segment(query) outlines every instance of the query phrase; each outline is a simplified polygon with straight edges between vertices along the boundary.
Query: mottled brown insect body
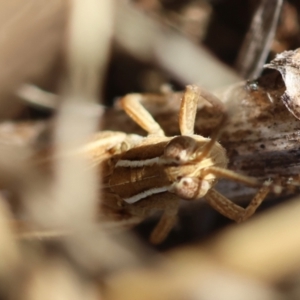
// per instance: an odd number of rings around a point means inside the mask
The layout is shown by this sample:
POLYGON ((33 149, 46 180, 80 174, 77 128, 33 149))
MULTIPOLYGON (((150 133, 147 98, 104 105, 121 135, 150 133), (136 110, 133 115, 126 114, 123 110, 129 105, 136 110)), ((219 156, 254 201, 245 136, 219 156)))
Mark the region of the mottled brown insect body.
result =
POLYGON ((163 137, 161 142, 153 141, 149 137, 145 143, 128 151, 121 155, 114 166, 113 172, 109 177, 108 184, 112 192, 116 193, 127 203, 132 204, 141 200, 145 200, 154 194, 171 193, 175 194, 186 200, 203 197, 206 193, 216 182, 216 176, 209 173, 209 167, 213 166, 223 168, 227 168, 227 159, 225 150, 219 143, 215 143, 211 150, 209 158, 205 158, 200 161, 196 161, 202 152, 202 148, 206 145, 209 139, 195 135, 190 136, 182 136, 173 138, 163 137))
POLYGON ((134 94, 125 96, 121 102, 126 113, 139 125, 148 132, 148 136, 144 138, 138 138, 129 136, 121 136, 120 143, 114 146, 111 156, 106 160, 105 165, 109 166, 104 175, 102 199, 102 215, 106 218, 121 221, 128 221, 128 225, 136 224, 149 216, 154 212, 158 211, 162 212, 161 219, 153 231, 150 238, 152 243, 159 243, 164 240, 176 222, 179 206, 179 200, 196 200, 204 197, 213 208, 229 218, 238 222, 245 220, 252 215, 270 190, 270 181, 263 184, 253 178, 238 174, 227 169, 228 161, 225 150, 217 141, 227 118, 223 105, 216 97, 195 86, 188 86, 181 103, 179 122, 181 136, 171 137, 166 137, 162 129, 140 103, 140 95, 134 94), (202 137, 194 134, 194 123, 199 97, 205 97, 217 110, 222 111, 224 115, 215 133, 209 138, 202 137), (247 208, 240 207, 216 191, 213 187, 221 176, 254 187, 261 187, 247 208))

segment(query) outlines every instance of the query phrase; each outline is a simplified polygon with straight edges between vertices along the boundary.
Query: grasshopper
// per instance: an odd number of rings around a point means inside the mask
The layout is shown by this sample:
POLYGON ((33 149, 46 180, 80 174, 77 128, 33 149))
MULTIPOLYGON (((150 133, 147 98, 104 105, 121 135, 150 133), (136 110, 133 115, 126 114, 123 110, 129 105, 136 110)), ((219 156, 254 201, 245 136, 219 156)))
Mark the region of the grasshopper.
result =
POLYGON ((141 94, 130 94, 121 99, 121 104, 126 113, 141 127, 148 132, 147 138, 123 133, 103 132, 97 137, 101 144, 101 149, 91 151, 95 164, 101 160, 103 182, 102 189, 101 213, 106 218, 121 221, 128 221, 128 224, 137 224, 155 212, 162 211, 162 215, 158 223, 151 233, 150 240, 153 244, 159 244, 166 238, 176 222, 180 200, 193 201, 204 197, 211 206, 225 216, 237 222, 243 221, 250 218, 273 187, 270 181, 262 183, 254 178, 241 175, 227 169, 228 161, 226 151, 217 141, 227 120, 227 114, 223 104, 218 98, 194 85, 187 87, 182 99, 179 116, 179 125, 181 136, 167 137, 162 129, 140 102, 141 94), (198 101, 202 97, 222 113, 222 118, 214 133, 209 139, 193 133, 198 101), (225 178, 245 184, 252 187, 261 187, 245 209, 234 203, 218 192, 213 188, 219 178, 225 178), (107 155, 105 160, 103 155, 105 151, 107 155))

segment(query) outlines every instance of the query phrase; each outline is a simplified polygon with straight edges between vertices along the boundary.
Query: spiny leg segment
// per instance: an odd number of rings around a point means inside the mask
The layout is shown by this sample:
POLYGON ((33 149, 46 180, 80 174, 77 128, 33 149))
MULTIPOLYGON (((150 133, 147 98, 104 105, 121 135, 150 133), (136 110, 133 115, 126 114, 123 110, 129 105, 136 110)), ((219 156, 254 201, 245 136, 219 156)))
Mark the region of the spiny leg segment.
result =
POLYGON ((214 189, 209 190, 205 197, 206 201, 216 210, 220 213, 228 218, 237 222, 241 222, 246 220, 254 214, 256 210, 261 204, 267 195, 272 189, 270 181, 268 185, 266 181, 266 184, 261 187, 245 209, 244 208, 234 203, 230 200, 218 192, 214 189))
POLYGON ((133 120, 150 135, 161 136, 165 136, 165 134, 163 130, 160 126, 154 119, 152 116, 145 108, 141 103, 141 99, 142 95, 140 94, 130 94, 121 99, 121 104, 124 110, 132 120, 133 120))
POLYGON ((217 139, 223 126, 227 119, 227 114, 226 109, 223 103, 214 95, 210 93, 195 85, 188 85, 184 93, 181 103, 179 118, 179 126, 181 135, 194 135, 194 129, 195 121, 197 110, 197 106, 200 98, 202 98, 211 104, 214 108, 214 109, 222 114, 222 119, 218 125, 217 129, 213 132, 215 136, 214 141, 217 139))
POLYGON ((182 100, 180 109, 179 122, 180 131, 182 135, 193 135, 194 131, 195 120, 197 111, 197 105, 201 97, 208 102, 213 106, 215 110, 221 113, 222 118, 217 127, 212 134, 209 141, 206 145, 201 151, 201 155, 197 157, 200 160, 207 157, 217 140, 220 136, 224 127, 225 123, 227 122, 228 116, 226 109, 222 101, 218 99, 215 95, 195 85, 188 85, 184 93, 182 100))

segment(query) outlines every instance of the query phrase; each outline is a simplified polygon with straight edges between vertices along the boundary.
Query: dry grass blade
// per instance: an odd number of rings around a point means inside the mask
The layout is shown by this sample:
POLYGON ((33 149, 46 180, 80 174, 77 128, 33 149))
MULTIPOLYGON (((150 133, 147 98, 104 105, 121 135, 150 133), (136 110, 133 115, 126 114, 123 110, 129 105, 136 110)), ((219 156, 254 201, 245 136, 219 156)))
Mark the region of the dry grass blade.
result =
POLYGON ((0 254, 1 258, 0 263, 0 276, 2 281, 8 274, 14 271, 17 265, 20 261, 20 255, 17 243, 14 238, 13 231, 11 227, 10 221, 12 218, 8 209, 5 203, 6 199, 1 196, 0 203, 0 218, 1 224, 0 228, 1 232, 0 235, 1 239, 0 244, 1 245, 0 250, 0 254))
POLYGON ((97 83, 101 80, 105 71, 105 61, 110 43, 112 23, 111 13, 112 9, 108 2, 101 4, 96 1, 90 0, 89 4, 82 5, 80 1, 72 1, 72 12, 69 27, 70 37, 68 47, 68 67, 66 80, 63 89, 63 102, 57 118, 55 135, 57 155, 56 168, 56 179, 53 187, 54 199, 52 211, 48 211, 48 218, 42 218, 37 211, 33 218, 43 223, 39 225, 45 228, 64 225, 71 226, 77 225, 80 220, 91 221, 95 218, 95 210, 97 199, 97 182, 95 170, 88 168, 88 162, 83 156, 73 157, 66 157, 61 154, 78 148, 86 142, 88 138, 96 129, 99 116, 99 108, 95 106, 97 90, 97 83), (103 11, 104 15, 99 19, 98 11, 103 11), (90 19, 85 19, 88 14, 90 19), (86 182, 81 181, 85 178, 86 182))
POLYGON ((79 276, 69 264, 61 259, 54 259, 52 258, 36 264, 27 281, 25 286, 25 290, 21 298, 28 300, 49 299, 71 299, 78 300, 84 298, 84 299, 93 300, 99 299, 99 291, 95 286, 84 280, 79 276))
MULTIPOLYGON (((137 261, 132 253, 113 241, 106 233, 101 225, 95 226, 99 211, 99 181, 97 168, 90 168, 90 160, 85 153, 76 155, 63 155, 83 147, 96 130, 102 108, 96 105, 99 81, 101 86, 105 72, 113 25, 113 6, 111 1, 104 1, 90 0, 85 2, 73 0, 69 28, 69 41, 67 45, 68 63, 67 74, 62 89, 62 102, 56 118, 55 128, 54 181, 44 183, 43 187, 31 187, 25 196, 28 216, 38 230, 36 236, 48 236, 41 233, 41 229, 48 230, 61 239, 70 256, 80 265, 90 271, 97 272, 102 269, 108 269, 112 267, 120 267, 124 261, 127 263, 137 261)), ((22 234, 26 238, 34 238, 34 232, 28 235, 22 234)))
POLYGON ((21 84, 27 81, 41 81, 45 77, 45 73, 51 68, 61 49, 61 42, 63 38, 67 9, 67 1, 53 0, 55 1, 21 1, 17 0, 9 1, 0 1, 1 10, 0 17, 1 36, 0 37, 0 80, 1 84, 0 89, 0 108, 0 117, 5 117, 9 116, 19 108, 21 105, 14 101, 13 95, 16 89, 21 84))
POLYGON ((172 32, 170 29, 161 27, 149 18, 122 1, 117 1, 116 16, 116 39, 126 50, 140 59, 150 61, 158 60, 162 67, 168 71, 185 85, 192 83, 196 83, 209 89, 213 89, 225 86, 241 80, 235 73, 216 59, 207 51, 204 48, 193 43, 179 34, 172 32), (209 79, 213 77, 213 82, 209 79))
POLYGON ((253 17, 252 22, 237 59, 236 66, 239 74, 246 79, 256 79, 261 73, 272 43, 276 30, 277 25, 283 2, 282 0, 262 0, 259 5, 253 17))
POLYGON ((13 230, 11 222, 12 217, 6 204, 6 199, 1 196, 0 199, 0 290, 1 294, 7 297, 11 297, 14 293, 15 286, 19 286, 21 277, 20 273, 22 270, 22 256, 19 247, 19 245, 14 236, 13 230))

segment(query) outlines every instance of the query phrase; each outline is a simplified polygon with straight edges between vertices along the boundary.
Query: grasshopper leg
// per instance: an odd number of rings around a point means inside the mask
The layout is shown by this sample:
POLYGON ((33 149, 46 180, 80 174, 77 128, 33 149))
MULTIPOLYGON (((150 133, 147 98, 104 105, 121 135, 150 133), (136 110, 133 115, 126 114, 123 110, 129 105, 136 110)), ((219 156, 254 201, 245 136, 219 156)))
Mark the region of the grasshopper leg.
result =
POLYGON ((122 106, 124 110, 130 118, 134 121, 150 135, 161 136, 165 136, 165 134, 163 130, 160 125, 156 122, 152 116, 141 103, 142 94, 128 94, 120 100, 122 106))
POLYGON ((244 208, 234 203, 230 200, 218 192, 214 189, 212 189, 206 194, 205 198, 208 203, 216 210, 220 213, 228 218, 237 222, 241 222, 246 220, 254 214, 257 208, 258 208, 272 188, 272 184, 270 182, 266 182, 258 191, 249 204, 246 208, 244 208))

